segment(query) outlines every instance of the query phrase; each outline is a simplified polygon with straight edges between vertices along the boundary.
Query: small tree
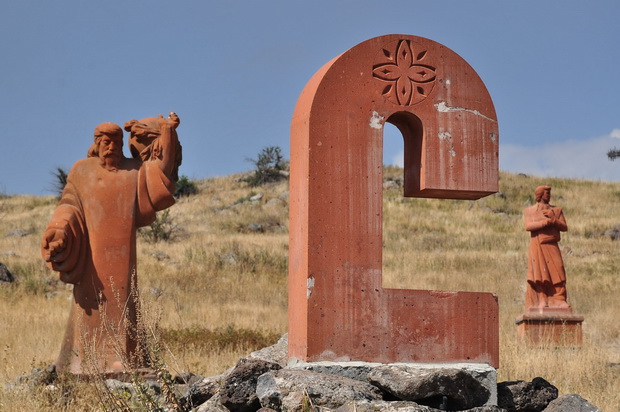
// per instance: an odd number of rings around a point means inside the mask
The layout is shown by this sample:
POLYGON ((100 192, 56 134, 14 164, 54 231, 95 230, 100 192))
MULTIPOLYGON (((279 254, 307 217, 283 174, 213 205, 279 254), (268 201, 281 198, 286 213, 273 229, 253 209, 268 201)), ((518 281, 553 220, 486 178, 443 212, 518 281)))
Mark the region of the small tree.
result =
POLYGON ((53 189, 59 198, 60 197, 67 183, 68 174, 65 169, 57 166, 56 170, 51 172, 54 177, 53 185, 53 189))
POLYGON ((182 175, 176 183, 176 190, 174 194, 174 198, 181 198, 179 197, 194 195, 198 193, 198 188, 195 182, 191 180, 186 176, 182 175))
POLYGON ((252 175, 246 179, 250 186, 258 186, 266 183, 280 180, 286 178, 287 174, 285 172, 288 166, 288 162, 283 157, 281 153, 281 148, 277 146, 267 146, 261 150, 256 159, 247 159, 254 164, 256 168, 252 175))

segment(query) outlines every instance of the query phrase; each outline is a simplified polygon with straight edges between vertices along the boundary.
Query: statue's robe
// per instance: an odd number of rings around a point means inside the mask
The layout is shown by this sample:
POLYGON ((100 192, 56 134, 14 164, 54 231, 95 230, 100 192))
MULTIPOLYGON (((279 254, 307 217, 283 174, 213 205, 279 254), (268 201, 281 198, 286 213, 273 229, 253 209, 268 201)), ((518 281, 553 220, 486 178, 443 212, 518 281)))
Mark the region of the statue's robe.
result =
POLYGON ((74 295, 66 332, 59 357, 55 363, 58 371, 78 374, 87 373, 113 373, 132 368, 146 366, 146 359, 138 357, 138 341, 136 313, 137 301, 135 280, 136 268, 136 229, 154 222, 155 212, 173 205, 175 185, 162 171, 155 162, 123 158, 118 171, 111 171, 104 168, 96 156, 77 161, 70 172, 59 204, 48 227, 64 229, 69 233, 67 247, 56 262, 49 262, 48 266, 59 273, 62 281, 74 284, 74 295))
POLYGON ((545 226, 546 218, 543 214, 540 204, 536 204, 525 209, 525 227, 531 234, 528 256, 528 264, 526 302, 526 308, 537 309, 552 307, 566 307, 566 291, 565 287, 566 277, 562 256, 558 243, 561 239, 560 231, 567 231, 567 225, 563 213, 562 208, 548 205, 557 220, 553 226, 545 226))

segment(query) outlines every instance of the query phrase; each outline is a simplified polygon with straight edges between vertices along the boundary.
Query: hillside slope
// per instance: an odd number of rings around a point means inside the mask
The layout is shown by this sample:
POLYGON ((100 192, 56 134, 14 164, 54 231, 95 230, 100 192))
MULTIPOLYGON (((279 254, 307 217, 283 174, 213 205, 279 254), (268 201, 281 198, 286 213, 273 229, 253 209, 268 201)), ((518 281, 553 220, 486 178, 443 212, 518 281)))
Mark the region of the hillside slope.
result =
MULTIPOLYGON (((496 292, 500 303, 501 380, 530 379, 541 375, 558 387, 561 393, 578 393, 606 410, 620 410, 620 331, 617 276, 620 268, 619 244, 602 233, 620 223, 620 184, 566 179, 545 179, 501 173, 500 193, 474 202, 402 198, 401 169, 385 169, 384 200, 384 287, 496 292), (585 315, 583 348, 524 347, 516 337, 515 317, 523 311, 529 235, 523 228, 522 210, 533 202, 533 189, 540 184, 552 185, 552 203, 563 207, 569 228, 561 242, 567 272, 569 301, 577 313, 585 315)), ((251 188, 236 175, 199 181, 200 194, 180 199, 157 230, 172 237, 169 241, 146 242, 147 234, 139 236, 138 273, 147 319, 167 349, 163 357, 171 369, 213 376, 229 367, 244 353, 275 341, 287 328, 288 185, 285 181, 251 188)), ((39 249, 41 235, 56 204, 55 197, 10 196, 0 198, 0 259, 20 281, 0 286, 0 313, 4 314, 0 327, 0 382, 6 382, 36 366, 41 367, 55 360, 64 331, 71 292, 41 261, 39 249)))

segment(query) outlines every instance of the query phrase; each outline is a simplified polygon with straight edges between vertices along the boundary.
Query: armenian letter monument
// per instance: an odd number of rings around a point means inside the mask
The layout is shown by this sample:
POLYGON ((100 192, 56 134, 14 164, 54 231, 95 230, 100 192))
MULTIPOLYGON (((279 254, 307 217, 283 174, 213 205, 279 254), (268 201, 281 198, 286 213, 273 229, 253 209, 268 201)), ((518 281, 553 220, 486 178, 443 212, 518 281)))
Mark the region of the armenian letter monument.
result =
POLYGON ((449 199, 477 199, 498 191, 498 125, 494 107, 486 87, 470 65, 450 49, 429 39, 407 35, 387 35, 365 41, 325 64, 306 85, 295 107, 291 128, 290 230, 289 257, 289 358, 312 362, 326 360, 380 362, 470 362, 499 366, 499 314, 497 297, 491 293, 386 289, 382 288, 382 233, 383 129, 385 122, 393 123, 402 133, 404 144, 404 196, 449 199))

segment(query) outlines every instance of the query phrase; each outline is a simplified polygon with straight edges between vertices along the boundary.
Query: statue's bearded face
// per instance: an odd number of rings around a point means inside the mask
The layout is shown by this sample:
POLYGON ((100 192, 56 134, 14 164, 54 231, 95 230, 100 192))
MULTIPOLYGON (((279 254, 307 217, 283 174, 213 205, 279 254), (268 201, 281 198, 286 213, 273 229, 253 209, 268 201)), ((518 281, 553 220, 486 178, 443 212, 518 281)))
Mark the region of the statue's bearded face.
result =
POLYGON ((122 157, 122 136, 112 135, 104 135, 101 138, 99 144, 99 156, 102 166, 110 170, 116 170, 120 164, 122 157))
POLYGON ((551 191, 550 189, 546 189, 543 193, 541 199, 543 203, 549 203, 551 198, 551 191))

